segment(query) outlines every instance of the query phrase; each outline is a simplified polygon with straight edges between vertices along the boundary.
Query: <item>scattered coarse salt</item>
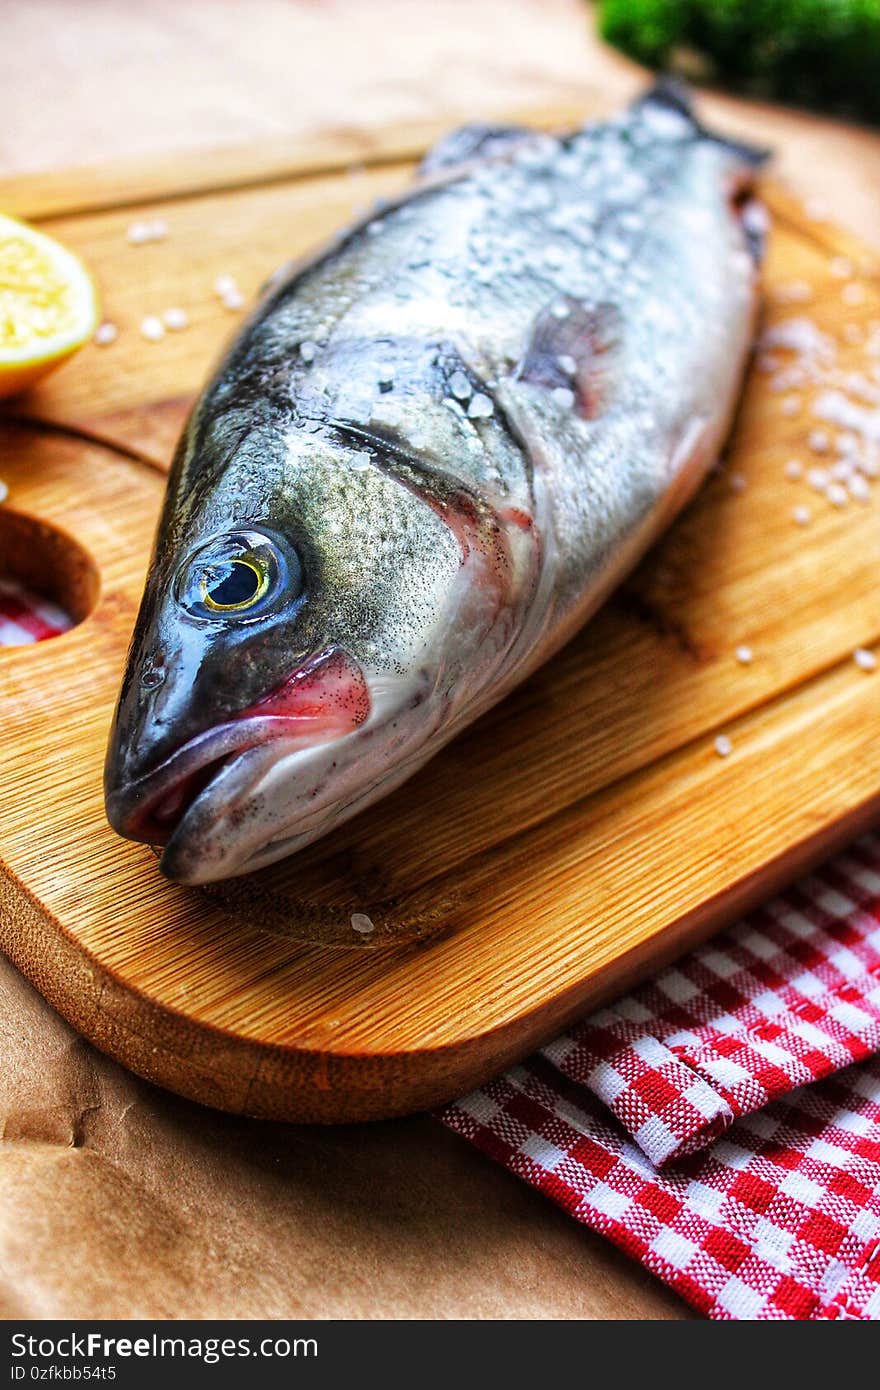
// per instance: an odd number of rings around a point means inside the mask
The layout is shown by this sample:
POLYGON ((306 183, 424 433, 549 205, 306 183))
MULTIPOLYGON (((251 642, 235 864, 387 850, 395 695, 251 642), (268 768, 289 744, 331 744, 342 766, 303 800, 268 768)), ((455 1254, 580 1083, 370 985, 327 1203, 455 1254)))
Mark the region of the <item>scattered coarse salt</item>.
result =
POLYGON ((838 508, 843 508, 849 503, 849 495, 846 488, 840 482, 832 482, 828 487, 825 494, 829 503, 838 508))
POLYGON ((221 301, 224 308, 230 311, 239 311, 243 306, 245 301, 243 293, 236 287, 226 293, 221 297, 221 301))
POLYGON ((229 274, 221 274, 214 280, 214 290, 217 296, 222 298, 226 295, 234 291, 238 288, 235 278, 229 274))
POLYGON ((7 498, 9 494, 8 485, 2 480, 0 480, 0 503, 4 502, 7 498))
POLYGON ((747 645, 738 645, 735 651, 735 656, 738 663, 746 665, 750 664, 753 660, 753 651, 751 647, 747 645))
POLYGON ((811 431, 808 437, 808 443, 810 448, 815 452, 823 454, 828 452, 830 445, 830 440, 828 434, 822 430, 816 429, 811 431))
POLYGON ((793 508, 792 513, 792 519, 798 526, 805 526, 809 524, 811 520, 811 513, 808 507, 802 504, 793 508))
POLYGON ((577 365, 575 358, 567 354, 562 354, 557 357, 557 362, 561 370, 568 375, 572 376, 576 373, 577 365))
POLYGON ((473 390, 470 382, 464 372, 457 370, 451 376, 449 384, 449 388, 453 396, 462 401, 467 400, 473 395, 473 390))
POLYGON ((830 467, 830 475, 832 479, 838 482, 845 482, 849 480, 855 471, 855 464, 850 457, 844 457, 830 467))
POLYGON ((552 390, 552 396, 555 402, 563 409, 572 409, 575 401, 575 394, 570 388, 564 387, 557 387, 552 390))
POLYGON ((781 409, 783 414, 788 417, 792 417, 798 414, 802 408, 802 402, 799 396, 789 396, 784 398, 781 404, 781 409))
POLYGON ((852 282, 845 285, 841 292, 841 298, 844 303, 850 306, 857 306, 864 302, 866 296, 864 286, 857 282, 852 282))
POLYGON ((733 744, 730 738, 726 735, 720 735, 715 738, 714 745, 715 750, 718 756, 724 758, 728 757, 733 752, 733 744))
POLYGON ((317 354, 317 345, 308 339, 299 344, 299 353, 301 358, 305 363, 309 364, 314 361, 317 354))
POLYGON ((864 648, 857 648, 853 653, 853 659, 856 665, 863 671, 868 672, 872 672, 877 669, 878 662, 875 653, 868 649, 864 648))
POLYGON ((173 306, 163 311, 162 318, 166 327, 173 331, 181 331, 187 328, 190 322, 188 314, 180 307, 173 306))
POLYGON ((354 931, 360 934, 366 935, 372 933, 375 929, 375 925, 369 916, 363 913, 353 913, 351 916, 351 926, 354 931))
POLYGON ((790 480, 795 481, 801 479, 804 473, 804 467, 800 460, 794 459, 790 459, 785 466, 785 476, 790 480))
POLYGON ((160 218, 152 220, 148 225, 151 240, 162 240, 168 235, 168 226, 166 221, 160 218))
POLYGON ((832 275, 838 278, 848 278, 852 276, 853 272, 853 265, 847 258, 840 256, 835 256, 829 262, 829 270, 832 275))
POLYGON ((729 484, 732 491, 737 494, 743 493, 747 487, 747 479, 741 474, 735 473, 730 475, 729 484))
POLYGON ((160 318, 155 315, 147 315, 141 320, 140 331, 142 336, 149 341, 159 341, 165 336, 165 328, 160 318))
POLYGON ((488 418, 492 416, 494 412, 494 406, 492 400, 486 395, 482 393, 476 393, 471 399, 468 406, 467 415, 472 419, 488 418))
POLYGON ((104 321, 98 327, 94 335, 94 342, 98 345, 105 346, 114 342, 118 335, 118 330, 116 325, 109 321, 104 321))
POLYGON ((563 320, 569 317, 570 311, 568 304, 563 301, 559 301, 552 306, 550 311, 553 316, 559 320, 563 320))

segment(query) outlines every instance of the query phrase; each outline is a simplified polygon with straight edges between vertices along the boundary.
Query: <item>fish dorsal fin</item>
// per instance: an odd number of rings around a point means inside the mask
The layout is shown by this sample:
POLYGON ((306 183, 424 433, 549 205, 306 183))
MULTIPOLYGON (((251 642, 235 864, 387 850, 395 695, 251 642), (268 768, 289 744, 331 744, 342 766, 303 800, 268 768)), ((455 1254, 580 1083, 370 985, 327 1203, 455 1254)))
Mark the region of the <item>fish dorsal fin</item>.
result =
POLYGON ((524 127, 494 125, 483 123, 472 123, 454 130, 441 139, 425 156, 419 168, 419 175, 431 174, 479 159, 499 155, 535 133, 524 127))
POLYGON ((609 302, 601 302, 593 306, 568 295, 553 301, 537 318, 524 353, 514 374, 516 379, 552 390, 561 388, 573 391, 575 410, 583 419, 593 419, 602 414, 613 386, 614 366, 621 335, 622 319, 617 306, 609 302))

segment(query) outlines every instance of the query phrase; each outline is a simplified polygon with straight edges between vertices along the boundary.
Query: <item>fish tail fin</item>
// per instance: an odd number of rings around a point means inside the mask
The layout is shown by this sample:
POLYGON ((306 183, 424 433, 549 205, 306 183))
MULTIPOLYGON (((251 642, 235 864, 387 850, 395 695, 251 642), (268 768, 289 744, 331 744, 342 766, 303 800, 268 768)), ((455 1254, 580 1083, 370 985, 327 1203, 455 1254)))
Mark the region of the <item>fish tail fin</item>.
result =
POLYGON ((689 86, 679 79, 669 76, 661 76, 651 88, 636 100, 632 108, 637 111, 647 107, 677 115, 689 123, 697 137, 721 146, 738 156, 743 162, 756 169, 762 167, 771 156, 772 151, 768 148, 724 136, 706 128, 694 114, 693 102, 689 86))

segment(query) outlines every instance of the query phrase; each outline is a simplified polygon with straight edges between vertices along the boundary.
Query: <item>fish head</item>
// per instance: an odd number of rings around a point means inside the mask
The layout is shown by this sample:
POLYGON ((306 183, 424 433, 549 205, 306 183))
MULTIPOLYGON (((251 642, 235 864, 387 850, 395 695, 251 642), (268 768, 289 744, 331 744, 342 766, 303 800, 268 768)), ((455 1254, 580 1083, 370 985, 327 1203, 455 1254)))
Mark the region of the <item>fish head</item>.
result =
POLYGON ((192 430, 173 471, 110 740, 105 774, 107 817, 121 835, 163 846, 161 867, 169 877, 193 884, 239 874, 292 852, 401 780, 433 732, 442 726, 456 691, 463 653, 480 623, 462 599, 463 556, 460 541, 439 512, 356 441, 290 427, 249 428, 242 438, 229 420, 206 433, 192 430))

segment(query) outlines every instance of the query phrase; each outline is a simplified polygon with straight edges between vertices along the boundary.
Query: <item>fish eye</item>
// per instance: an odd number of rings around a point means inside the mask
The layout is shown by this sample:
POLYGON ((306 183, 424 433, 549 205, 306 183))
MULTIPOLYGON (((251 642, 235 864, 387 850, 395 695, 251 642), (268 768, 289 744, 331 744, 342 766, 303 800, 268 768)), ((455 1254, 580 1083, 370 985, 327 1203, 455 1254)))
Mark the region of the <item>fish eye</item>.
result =
POLYGON ((177 599, 192 617, 205 619, 234 618, 245 620, 261 616, 280 601, 289 602, 299 597, 302 591, 302 572, 298 556, 290 545, 263 532, 241 531, 215 537, 204 544, 191 556, 181 570, 177 585, 177 599))
POLYGON ((222 612, 249 608, 261 597, 267 585, 268 574, 249 557, 231 559, 206 567, 200 582, 203 600, 208 608, 222 612))

